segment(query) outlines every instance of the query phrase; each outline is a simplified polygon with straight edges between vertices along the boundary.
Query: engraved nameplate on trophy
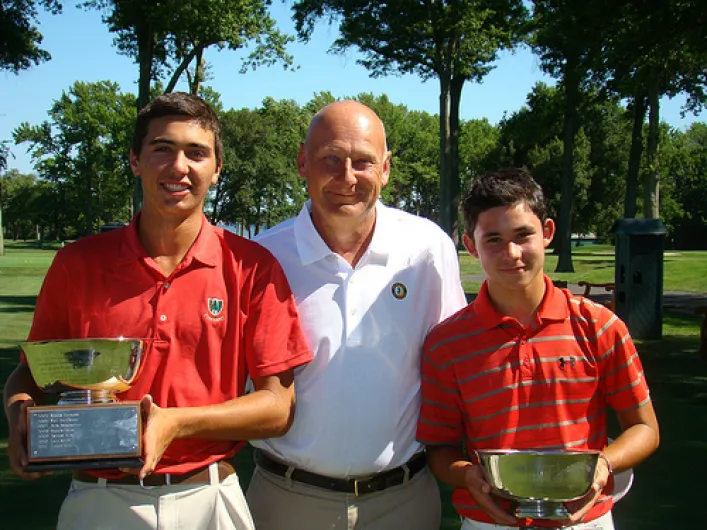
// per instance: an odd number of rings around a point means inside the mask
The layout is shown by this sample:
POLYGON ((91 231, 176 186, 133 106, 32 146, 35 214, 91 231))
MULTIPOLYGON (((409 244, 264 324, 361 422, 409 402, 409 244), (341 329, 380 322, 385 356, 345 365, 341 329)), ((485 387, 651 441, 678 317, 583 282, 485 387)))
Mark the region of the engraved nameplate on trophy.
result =
POLYGON ((24 471, 94 468, 137 467, 142 466, 142 419, 139 401, 119 402, 115 394, 129 389, 138 372, 144 349, 144 341, 140 339, 117 338, 113 339, 90 339, 26 342, 21 344, 33 377, 40 388, 49 393, 61 393, 57 405, 31 407, 27 409, 27 447, 29 464, 24 471))

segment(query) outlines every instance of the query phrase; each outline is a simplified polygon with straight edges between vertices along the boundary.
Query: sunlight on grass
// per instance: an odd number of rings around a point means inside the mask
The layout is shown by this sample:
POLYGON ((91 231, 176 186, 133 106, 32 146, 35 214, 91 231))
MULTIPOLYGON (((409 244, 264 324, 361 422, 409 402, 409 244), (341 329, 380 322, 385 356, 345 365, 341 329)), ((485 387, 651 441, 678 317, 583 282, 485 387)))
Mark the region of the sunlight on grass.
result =
MULTIPOLYGON (((561 280, 575 284, 580 281, 586 281, 594 283, 603 283, 614 282, 614 248, 609 245, 574 247, 572 257, 575 273, 556 273, 557 257, 550 251, 546 252, 545 271, 554 280, 561 280)), ((707 251, 667 251, 664 257, 664 290, 703 293, 707 293, 707 251)), ((483 271, 476 259, 469 255, 465 249, 459 252, 461 275, 482 275, 483 271)))

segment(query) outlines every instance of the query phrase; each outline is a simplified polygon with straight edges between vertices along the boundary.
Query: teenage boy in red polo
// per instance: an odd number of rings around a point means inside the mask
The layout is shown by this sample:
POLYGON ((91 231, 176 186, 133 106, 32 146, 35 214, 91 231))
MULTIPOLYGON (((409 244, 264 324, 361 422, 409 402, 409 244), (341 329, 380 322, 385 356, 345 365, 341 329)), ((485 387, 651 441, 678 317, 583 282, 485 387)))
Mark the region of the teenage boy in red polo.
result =
MULTIPOLYGON (((248 439, 282 435, 289 429, 294 413, 293 368, 312 360, 301 329, 288 283, 278 263, 265 248, 209 224, 202 211, 208 188, 217 182, 222 162, 220 127, 214 111, 198 97, 177 93, 158 97, 139 112, 130 157, 132 171, 143 179, 144 207, 128 227, 80 240, 58 252, 39 293, 29 340, 117 337, 151 338, 136 384, 120 396, 123 400, 141 400, 147 423, 143 434, 144 466, 136 470, 76 471, 69 493, 62 506, 58 524, 59 529, 123 529, 186 528, 253 529, 253 523, 233 467, 227 462, 248 439), (251 376, 256 391, 243 395, 246 377, 251 376)), ((12 471, 24 478, 36 478, 22 470, 27 463, 25 407, 44 401, 45 396, 37 387, 23 358, 5 385, 4 402, 10 428, 8 451, 12 471)))
POLYGON ((635 467, 659 446, 658 426, 639 358, 624 323, 606 308, 557 288, 543 272, 545 250, 553 239, 555 224, 547 215, 542 190, 525 170, 506 170, 483 175, 472 182, 462 205, 465 223, 464 246, 480 263, 487 277, 474 302, 432 330, 426 339, 422 369, 422 405, 417 437, 428 446, 429 466, 439 479, 455 487, 452 500, 463 521, 463 530, 492 529, 533 526, 567 526, 578 529, 613 529, 610 474, 635 467), (492 495, 478 464, 470 459, 473 449, 543 449, 602 450, 592 488, 585 498, 567 504, 570 517, 565 521, 518 519, 509 513, 510 503, 492 495), (607 446, 607 407, 617 414, 623 433, 607 446))

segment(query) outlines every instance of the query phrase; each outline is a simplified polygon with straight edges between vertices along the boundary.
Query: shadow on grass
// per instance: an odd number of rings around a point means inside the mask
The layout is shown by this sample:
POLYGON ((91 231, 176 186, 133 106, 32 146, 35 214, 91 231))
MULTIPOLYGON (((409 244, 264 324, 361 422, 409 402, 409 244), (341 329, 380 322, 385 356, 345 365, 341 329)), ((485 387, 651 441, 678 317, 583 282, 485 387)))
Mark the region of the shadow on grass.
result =
POLYGON ((0 314, 18 314, 25 313, 32 314, 34 308, 31 306, 9 306, 3 307, 0 304, 0 314))
MULTIPOLYGON (((707 472, 707 364, 699 359, 697 352, 698 339, 695 335, 686 337, 671 335, 657 341, 642 341, 638 346, 661 428, 661 445, 658 451, 636 469, 636 480, 630 493, 614 509, 617 530, 636 528, 643 530, 695 528, 695 507, 699 507, 704 500, 704 478, 707 472)), ((44 529, 54 528, 59 507, 68 487, 70 477, 65 472, 31 482, 21 481, 9 473, 7 458, 0 458, 0 496, 4 505, 13 508, 1 510, 0 529, 14 529, 19 528, 44 529)), ((457 530, 460 522, 450 503, 451 488, 442 487, 443 519, 441 530, 457 530)), ((251 447, 247 446, 236 456, 235 463, 244 488, 249 482, 253 467, 251 447)), ((17 362, 18 349, 14 348, 0 348, 0 377, 3 383, 17 362)), ((7 428, 4 421, 0 425, 0 441, 7 438, 7 428)))
POLYGON ((17 250, 34 250, 36 251, 57 250, 62 247, 62 243, 58 241, 45 241, 40 245, 36 240, 30 241, 22 241, 12 240, 5 242, 5 246, 10 249, 17 250))
MULTIPOLYGON (((9 469, 9 463, 4 449, 0 457, 0 497, 3 507, 0 511, 0 530, 21 528, 36 530, 47 530, 55 528, 58 511, 62 501, 68 489, 70 477, 67 473, 59 473, 34 481, 24 481, 12 474, 9 469)), ((18 363, 19 347, 1 347, 0 352, 0 387, 4 388, 5 382, 18 363)), ((0 438, 3 447, 8 435, 8 427, 3 413, 0 423, 0 438)), ((15 297, 19 298, 34 298, 32 297, 15 297)))
POLYGON ((615 265, 615 261, 612 259, 607 259, 599 257, 589 256, 573 256, 577 263, 589 264, 598 266, 600 265, 609 266, 613 268, 615 265))
POLYGON ((35 530, 48 530, 56 528, 56 522, 59 509, 68 489, 70 482, 70 474, 66 472, 57 473, 32 481, 26 481, 18 478, 9 472, 6 457, 3 453, 0 474, 0 492, 3 506, 0 519, 0 530, 30 529, 35 530))
MULTIPOLYGON (((4 389, 5 383, 8 377, 18 364, 19 354, 20 350, 16 347, 0 347, 0 389, 4 389)), ((8 435, 8 428, 4 413, 0 422, 0 440, 6 440, 8 435)), ((7 464, 5 461, 0 468, 0 477, 2 477, 3 471, 7 469, 7 464)))
POLYGON ((4 295, 0 297, 0 312, 33 312, 36 304, 37 296, 22 296, 4 295), (6 306, 8 307, 1 307, 6 306))
POLYGON ((638 346, 661 430, 661 444, 659 450, 636 469, 636 480, 630 494, 616 506, 614 513, 618 528, 664 529, 693 528, 695 524, 695 507, 701 506, 704 501, 704 478, 707 474, 707 423, 704 419, 707 415, 707 363, 700 360, 697 351, 697 338, 668 336, 661 340, 640 342, 638 346))

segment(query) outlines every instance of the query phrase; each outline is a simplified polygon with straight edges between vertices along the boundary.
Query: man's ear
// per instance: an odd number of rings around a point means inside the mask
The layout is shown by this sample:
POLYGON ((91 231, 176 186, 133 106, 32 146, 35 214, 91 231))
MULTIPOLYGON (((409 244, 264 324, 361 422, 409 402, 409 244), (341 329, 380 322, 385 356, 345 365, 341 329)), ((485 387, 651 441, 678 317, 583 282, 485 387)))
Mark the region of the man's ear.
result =
POLYGON ((475 243, 471 237, 464 233, 462 236, 462 241, 464 246, 471 255, 477 259, 478 259, 478 254, 475 243))
POLYGON ((544 221, 543 227, 543 239, 544 247, 547 248, 553 240, 556 230, 556 226, 553 219, 549 218, 544 221))
POLYGON ((391 163, 392 153, 391 151, 387 151, 384 158, 381 179, 381 187, 384 187, 388 182, 391 169, 391 163))
POLYGON ((140 174, 139 165, 139 161, 138 156, 134 153, 132 148, 131 147, 129 154, 129 160, 130 166, 132 171, 135 176, 139 176, 140 174))
POLYGON ((306 161, 307 163, 305 145, 304 143, 300 143, 300 147, 297 159, 298 172, 301 177, 307 179, 306 170, 306 161))

